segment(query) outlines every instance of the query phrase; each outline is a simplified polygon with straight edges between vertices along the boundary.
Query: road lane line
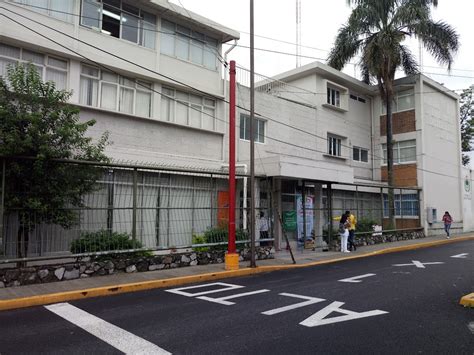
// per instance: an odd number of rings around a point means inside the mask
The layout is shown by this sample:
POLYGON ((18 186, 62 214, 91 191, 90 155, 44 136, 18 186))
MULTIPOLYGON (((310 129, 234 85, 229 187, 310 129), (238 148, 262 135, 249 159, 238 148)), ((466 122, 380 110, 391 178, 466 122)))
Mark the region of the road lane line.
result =
POLYGON ((248 296, 263 293, 271 291, 267 289, 263 289, 261 290, 253 291, 244 293, 227 296, 219 298, 213 298, 204 296, 200 297, 196 297, 199 299, 204 300, 211 302, 218 303, 224 305, 233 305, 236 303, 227 301, 228 299, 232 299, 240 297, 248 296))
POLYGON ((418 268, 426 268, 425 265, 431 265, 444 264, 444 262, 431 262, 421 263, 421 262, 416 260, 412 260, 412 263, 404 264, 394 264, 391 266, 398 266, 396 267, 407 266, 415 266, 418 268))
POLYGON ((468 253, 461 253, 463 254, 459 254, 451 256, 451 258, 465 258, 470 254, 468 253))
POLYGON ((318 298, 287 293, 281 293, 278 295, 308 300, 306 301, 305 301, 290 305, 274 309, 268 311, 262 312, 262 314, 267 315, 272 315, 299 308, 309 305, 325 301, 325 299, 318 298))
POLYGON ((125 330, 103 320, 68 303, 60 303, 46 306, 45 308, 75 325, 81 328, 103 341, 126 354, 158 354, 162 355, 171 353, 146 340, 139 337, 125 330))
POLYGON ((362 282, 361 278, 371 277, 377 275, 373 273, 369 273, 367 274, 366 274, 349 278, 338 280, 340 282, 357 283, 358 283, 362 282))

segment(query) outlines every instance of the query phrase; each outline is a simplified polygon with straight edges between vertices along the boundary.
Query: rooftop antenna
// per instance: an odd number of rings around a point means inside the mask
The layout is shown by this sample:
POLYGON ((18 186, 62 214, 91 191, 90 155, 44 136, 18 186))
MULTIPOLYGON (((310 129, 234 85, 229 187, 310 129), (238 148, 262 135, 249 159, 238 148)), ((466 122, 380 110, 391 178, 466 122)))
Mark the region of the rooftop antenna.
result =
POLYGON ((301 0, 296 0, 296 66, 297 68, 301 66, 301 0))

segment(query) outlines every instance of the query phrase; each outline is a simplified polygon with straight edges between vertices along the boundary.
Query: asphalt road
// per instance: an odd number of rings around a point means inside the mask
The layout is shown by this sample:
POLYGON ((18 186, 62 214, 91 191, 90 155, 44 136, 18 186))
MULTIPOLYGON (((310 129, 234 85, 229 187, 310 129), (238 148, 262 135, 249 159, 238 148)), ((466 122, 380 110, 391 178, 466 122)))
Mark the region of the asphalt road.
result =
POLYGON ((430 248, 382 255, 319 266, 224 280, 214 285, 200 284, 170 289, 161 289, 79 301, 49 306, 0 312, 0 354, 37 353, 119 353, 240 354, 474 354, 474 310, 457 305, 460 297, 474 291, 474 242, 461 242, 430 248))

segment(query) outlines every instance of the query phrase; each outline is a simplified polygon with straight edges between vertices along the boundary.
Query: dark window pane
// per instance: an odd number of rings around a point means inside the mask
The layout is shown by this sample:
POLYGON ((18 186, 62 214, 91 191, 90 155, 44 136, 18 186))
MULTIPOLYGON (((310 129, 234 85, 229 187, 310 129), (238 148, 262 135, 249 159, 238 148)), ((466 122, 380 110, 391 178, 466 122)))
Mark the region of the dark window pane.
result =
POLYGON ((361 150, 360 153, 361 151, 360 155, 361 153, 361 161, 364 162, 368 162, 368 151, 366 150, 361 150))
POLYGON ((110 6, 104 5, 103 10, 103 15, 102 32, 103 32, 117 38, 121 37, 120 36, 120 26, 121 18, 120 11, 115 8, 110 6))
POLYGON ((353 160, 358 161, 360 160, 359 155, 359 151, 361 151, 357 148, 353 148, 353 160))

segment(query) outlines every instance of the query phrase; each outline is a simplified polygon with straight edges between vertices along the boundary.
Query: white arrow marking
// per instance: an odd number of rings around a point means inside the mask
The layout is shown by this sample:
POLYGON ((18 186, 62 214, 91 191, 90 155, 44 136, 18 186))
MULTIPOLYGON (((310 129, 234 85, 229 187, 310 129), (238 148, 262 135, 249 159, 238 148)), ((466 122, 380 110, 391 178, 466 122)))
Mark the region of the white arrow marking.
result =
POLYGON ((461 253, 463 254, 460 254, 456 255, 450 257, 452 258, 466 258, 469 253, 461 253))
POLYGON ((367 274, 366 274, 349 278, 338 280, 340 282, 357 283, 359 283, 363 281, 358 279, 369 277, 371 276, 375 276, 377 274, 369 273, 367 274))
POLYGON ((171 353, 146 340, 139 337, 125 330, 103 320, 68 303, 60 303, 47 306, 45 308, 107 343, 125 354, 158 354, 162 355, 171 353))
POLYGON ((325 299, 318 298, 287 293, 281 293, 278 295, 297 298, 308 300, 302 302, 282 307, 263 312, 262 313, 262 314, 267 315, 272 315, 298 308, 317 303, 325 301, 325 299))
POLYGON ((396 267, 405 266, 415 266, 418 268, 425 268, 425 265, 429 265, 444 264, 444 262, 433 262, 421 263, 421 262, 416 260, 412 260, 412 263, 406 264, 394 264, 391 266, 398 266, 396 267))
POLYGON ((226 300, 231 299, 257 294, 271 291, 267 289, 263 289, 261 290, 260 290, 249 292, 238 294, 228 296, 219 298, 213 298, 205 296, 197 297, 199 299, 208 301, 221 304, 224 305, 232 305, 236 303, 232 302, 230 302, 226 300))
POLYGON ((336 301, 332 303, 303 321, 298 324, 308 327, 312 327, 334 323, 357 319, 362 318, 380 315, 388 313, 388 312, 380 310, 375 310, 364 312, 356 312, 339 308, 345 303, 336 301), (325 319, 329 314, 334 312, 345 314, 344 316, 338 316, 325 319))

